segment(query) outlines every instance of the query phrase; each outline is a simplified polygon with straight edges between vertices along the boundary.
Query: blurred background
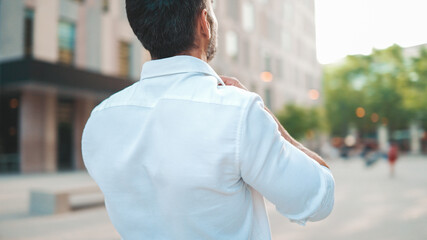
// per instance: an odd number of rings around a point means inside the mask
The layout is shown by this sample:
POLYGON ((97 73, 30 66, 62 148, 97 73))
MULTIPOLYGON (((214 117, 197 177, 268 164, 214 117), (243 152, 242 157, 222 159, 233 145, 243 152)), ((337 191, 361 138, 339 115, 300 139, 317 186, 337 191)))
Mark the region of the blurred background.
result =
MULTIPOLYGON (((258 93, 292 135, 323 156, 331 166, 336 182, 336 205, 330 217, 320 223, 310 223, 305 227, 293 224, 277 213, 272 205, 268 203, 273 239, 427 239, 427 90, 427 35, 423 28, 427 18, 423 12, 427 5, 424 0, 359 0, 215 0, 214 6, 219 24, 219 52, 210 65, 220 74, 238 77, 249 90, 258 93), (388 160, 392 148, 398 149, 398 158, 393 170, 388 160)), ((127 22, 124 0, 0 0, 0 239, 120 239, 109 220, 102 202, 102 195, 85 170, 80 151, 81 134, 92 109, 110 95, 138 81, 142 65, 151 58, 134 35, 127 22)))

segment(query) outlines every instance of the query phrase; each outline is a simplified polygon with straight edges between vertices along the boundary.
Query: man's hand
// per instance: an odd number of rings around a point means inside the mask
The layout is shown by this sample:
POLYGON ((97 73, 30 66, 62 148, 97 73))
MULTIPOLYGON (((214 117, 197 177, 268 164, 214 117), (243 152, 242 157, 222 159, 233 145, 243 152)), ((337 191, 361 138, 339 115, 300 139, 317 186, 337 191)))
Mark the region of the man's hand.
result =
POLYGON ((221 78, 227 86, 234 86, 242 89, 248 91, 246 87, 241 84, 240 82, 237 78, 224 76, 220 76, 221 78))
MULTIPOLYGON (((321 165, 326 167, 329 168, 329 167, 319 155, 303 146, 303 145, 291 137, 290 135, 281 124, 272 112, 266 107, 265 106, 265 110, 273 117, 276 122, 278 126, 278 129, 281 134, 283 138, 299 149, 311 158, 317 162, 321 165)), ((234 86, 245 90, 248 91, 246 87, 241 84, 239 80, 233 77, 221 76, 220 75, 221 78, 227 86, 234 86)))

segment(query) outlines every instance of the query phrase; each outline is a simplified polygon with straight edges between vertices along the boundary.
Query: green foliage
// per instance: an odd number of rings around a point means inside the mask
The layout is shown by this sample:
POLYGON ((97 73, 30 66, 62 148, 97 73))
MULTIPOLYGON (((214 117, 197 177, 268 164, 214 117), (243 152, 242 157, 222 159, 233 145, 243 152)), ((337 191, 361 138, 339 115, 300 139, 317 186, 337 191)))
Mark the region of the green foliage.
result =
POLYGON ((325 129, 326 126, 323 124, 325 123, 323 110, 319 108, 305 108, 291 104, 286 106, 279 112, 276 115, 279 121, 290 134, 292 136, 297 139, 302 139, 300 138, 306 137, 311 138, 315 130, 320 130, 325 129))
POLYGON ((406 128, 412 120, 421 120, 427 116, 427 50, 422 50, 420 56, 414 59, 404 56, 401 47, 395 45, 383 50, 374 50, 372 54, 368 56, 356 55, 347 57, 341 64, 326 66, 324 74, 325 105, 327 120, 330 124, 332 136, 345 136, 350 125, 355 125, 364 135, 374 132, 379 124, 387 124, 391 130, 406 128), (365 110, 365 115, 361 117, 356 117, 356 110, 359 106, 365 110), (372 114, 379 116, 378 121, 373 121, 372 114))
POLYGON ((409 81, 407 81, 403 87, 404 102, 403 102, 405 107, 414 113, 415 119, 419 121, 426 130, 427 126, 427 48, 421 48, 419 56, 412 59, 412 65, 410 66, 409 81))

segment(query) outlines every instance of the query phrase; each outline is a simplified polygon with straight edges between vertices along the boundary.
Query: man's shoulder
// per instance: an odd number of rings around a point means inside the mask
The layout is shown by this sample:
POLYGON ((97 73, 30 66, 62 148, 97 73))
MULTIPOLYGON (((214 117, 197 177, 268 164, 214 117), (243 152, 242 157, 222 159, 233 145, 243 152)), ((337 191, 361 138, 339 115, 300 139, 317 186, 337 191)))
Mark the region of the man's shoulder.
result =
POLYGON ((257 99, 261 98, 255 93, 248 91, 232 86, 220 86, 218 88, 216 102, 217 100, 219 104, 229 105, 239 107, 244 107, 248 105, 248 104, 256 99, 257 99))
POLYGON ((151 105, 161 99, 192 101, 195 102, 211 104, 218 104, 231 107, 244 108, 254 101, 261 99, 256 93, 251 92, 232 86, 219 86, 214 88, 205 85, 206 89, 190 96, 176 92, 165 94, 159 99, 152 99, 142 96, 136 98, 134 94, 138 95, 137 91, 138 81, 132 85, 122 90, 115 93, 106 99, 104 100, 93 109, 92 113, 102 111, 114 107, 132 105, 139 105, 151 105))
POLYGON ((162 96, 162 99, 169 100, 191 102, 198 104, 202 103, 207 104, 223 105, 225 107, 242 107, 247 106, 248 102, 260 97, 255 93, 251 92, 232 86, 224 86, 218 85, 217 79, 212 76, 195 76, 170 89, 167 93, 162 96))
POLYGON ((94 108, 92 112, 97 112, 111 107, 123 105, 124 102, 128 101, 133 94, 136 88, 138 82, 135 82, 135 83, 113 94, 104 100, 94 108))

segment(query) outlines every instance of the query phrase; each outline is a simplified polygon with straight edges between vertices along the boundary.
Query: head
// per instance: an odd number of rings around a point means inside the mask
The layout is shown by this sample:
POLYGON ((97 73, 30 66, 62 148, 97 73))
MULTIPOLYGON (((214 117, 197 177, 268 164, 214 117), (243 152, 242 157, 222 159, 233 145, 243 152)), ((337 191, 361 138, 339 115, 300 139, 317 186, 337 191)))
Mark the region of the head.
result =
POLYGON ((200 54, 200 58, 209 61, 214 57, 217 45, 217 21, 212 6, 213 0, 126 0, 126 11, 131 28, 144 47, 150 52, 152 59, 158 59, 170 57, 183 54, 196 55, 200 54))

